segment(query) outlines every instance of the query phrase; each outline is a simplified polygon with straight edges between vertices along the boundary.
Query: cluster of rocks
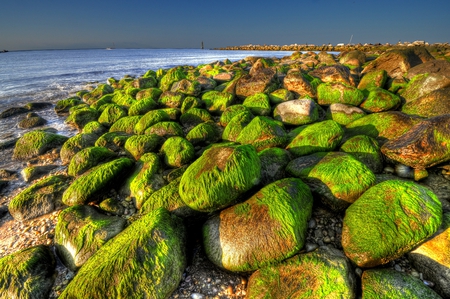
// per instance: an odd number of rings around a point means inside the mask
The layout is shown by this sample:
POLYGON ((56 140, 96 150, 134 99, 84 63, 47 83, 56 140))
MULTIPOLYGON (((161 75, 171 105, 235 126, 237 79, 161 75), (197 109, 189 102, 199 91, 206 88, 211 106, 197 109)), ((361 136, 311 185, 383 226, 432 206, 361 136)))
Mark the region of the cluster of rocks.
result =
MULTIPOLYGON (((450 61, 435 59, 424 47, 389 50, 374 59, 359 51, 344 52, 339 57, 323 52, 295 53, 282 59, 251 57, 235 62, 228 61, 150 71, 138 78, 108 79, 107 83, 58 102, 54 111, 67 115, 66 122, 80 131, 70 139, 50 129, 33 130, 23 135, 15 144, 12 158, 25 161, 45 155, 56 156, 65 166, 64 170, 39 178, 12 198, 8 206, 9 213, 16 221, 26 221, 59 211, 49 246, 41 243, 0 258, 0 292, 8 297, 48 298, 51 291, 61 298, 207 298, 287 298, 358 297, 435 298, 450 297, 450 217, 448 176, 450 153, 450 61), (55 269, 59 259, 71 273, 60 287, 55 288, 55 269), (196 276, 195 269, 205 258, 210 272, 219 271, 224 280, 209 276, 196 276)), ((32 166, 27 172, 39 177, 43 166, 32 166)))

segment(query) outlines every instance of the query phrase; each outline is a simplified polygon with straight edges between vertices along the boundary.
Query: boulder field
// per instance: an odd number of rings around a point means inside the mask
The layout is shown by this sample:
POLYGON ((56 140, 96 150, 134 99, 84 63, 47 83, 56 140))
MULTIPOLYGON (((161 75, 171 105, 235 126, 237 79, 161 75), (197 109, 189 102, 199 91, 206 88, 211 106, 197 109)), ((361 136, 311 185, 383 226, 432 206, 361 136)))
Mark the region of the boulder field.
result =
POLYGON ((444 191, 450 184, 450 109, 450 61, 437 59, 423 47, 388 50, 377 55, 356 50, 333 55, 323 52, 297 52, 283 58, 251 57, 235 62, 228 61, 147 71, 140 77, 109 78, 106 83, 57 102, 54 112, 67 116, 66 123, 79 131, 69 139, 50 129, 37 129, 24 134, 15 145, 12 158, 25 161, 49 153, 57 153, 66 170, 35 181, 13 197, 9 204, 9 212, 18 222, 60 210, 53 245, 31 247, 0 258, 0 298, 48 298, 54 279, 56 259, 76 273, 59 298, 169 298, 183 280, 193 243, 200 243, 209 260, 218 268, 248 276, 246 298, 450 298, 450 196, 444 191), (342 217, 341 233, 334 244, 307 245, 307 235, 315 209, 324 209, 342 217), (389 266, 399 258, 407 259, 424 277, 418 278, 407 272, 396 271, 389 266))

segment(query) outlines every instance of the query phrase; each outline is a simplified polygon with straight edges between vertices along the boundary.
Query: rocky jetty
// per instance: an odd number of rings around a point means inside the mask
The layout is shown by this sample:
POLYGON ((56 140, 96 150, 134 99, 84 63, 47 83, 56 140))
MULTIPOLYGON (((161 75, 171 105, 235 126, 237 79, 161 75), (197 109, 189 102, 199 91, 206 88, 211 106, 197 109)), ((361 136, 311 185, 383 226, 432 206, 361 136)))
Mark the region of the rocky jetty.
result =
MULTIPOLYGON (((0 250, 0 298, 382 298, 448 298, 450 281, 449 234, 450 220, 450 112, 446 104, 450 101, 450 86, 448 45, 392 47, 339 47, 339 56, 325 52, 338 50, 330 46, 306 49, 320 52, 296 52, 283 58, 251 57, 234 62, 227 60, 196 66, 179 66, 169 69, 151 70, 139 77, 110 78, 90 91, 82 91, 55 104, 55 113, 66 116, 66 123, 79 131, 70 139, 50 129, 35 129, 19 137, 10 158, 22 161, 32 161, 22 173, 28 185, 9 194, 8 209, 1 207, 0 219, 13 218, 3 240, 15 239, 12 246, 0 250)), ((0 189, 19 178, 14 171, 0 170, 0 189)), ((2 113, 2 117, 30 111, 21 107, 2 113)), ((37 115, 31 113, 26 119, 41 122, 37 115)), ((293 50, 286 46, 270 50, 293 50)))

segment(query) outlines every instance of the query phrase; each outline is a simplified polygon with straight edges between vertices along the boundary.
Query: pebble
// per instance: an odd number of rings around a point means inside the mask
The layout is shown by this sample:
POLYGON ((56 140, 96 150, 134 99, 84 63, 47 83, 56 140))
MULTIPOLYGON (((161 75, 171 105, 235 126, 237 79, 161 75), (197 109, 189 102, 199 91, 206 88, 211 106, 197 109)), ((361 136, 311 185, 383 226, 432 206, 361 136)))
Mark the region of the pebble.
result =
POLYGON ((203 294, 197 293, 192 293, 191 296, 192 299, 204 299, 206 298, 203 294))

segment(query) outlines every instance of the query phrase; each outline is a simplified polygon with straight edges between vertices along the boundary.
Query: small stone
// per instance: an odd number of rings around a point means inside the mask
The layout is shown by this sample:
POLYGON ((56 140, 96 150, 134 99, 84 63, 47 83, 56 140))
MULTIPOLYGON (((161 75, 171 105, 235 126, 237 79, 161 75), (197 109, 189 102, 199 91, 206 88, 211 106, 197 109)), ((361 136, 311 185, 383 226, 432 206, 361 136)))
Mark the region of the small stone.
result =
POLYGON ((331 242, 331 238, 327 236, 325 238, 324 236, 323 242, 326 243, 330 243, 331 242))
POLYGON ((399 272, 403 272, 401 266, 397 264, 395 264, 394 267, 395 270, 399 272))
POLYGON ((434 288, 434 283, 430 281, 424 280, 423 279, 423 283, 428 286, 432 288, 433 286, 434 288))
POLYGON ((313 218, 311 218, 308 224, 308 226, 310 229, 314 229, 317 225, 316 220, 313 218))
POLYGON ((203 294, 197 293, 192 293, 191 296, 192 299, 204 299, 206 298, 203 294))

